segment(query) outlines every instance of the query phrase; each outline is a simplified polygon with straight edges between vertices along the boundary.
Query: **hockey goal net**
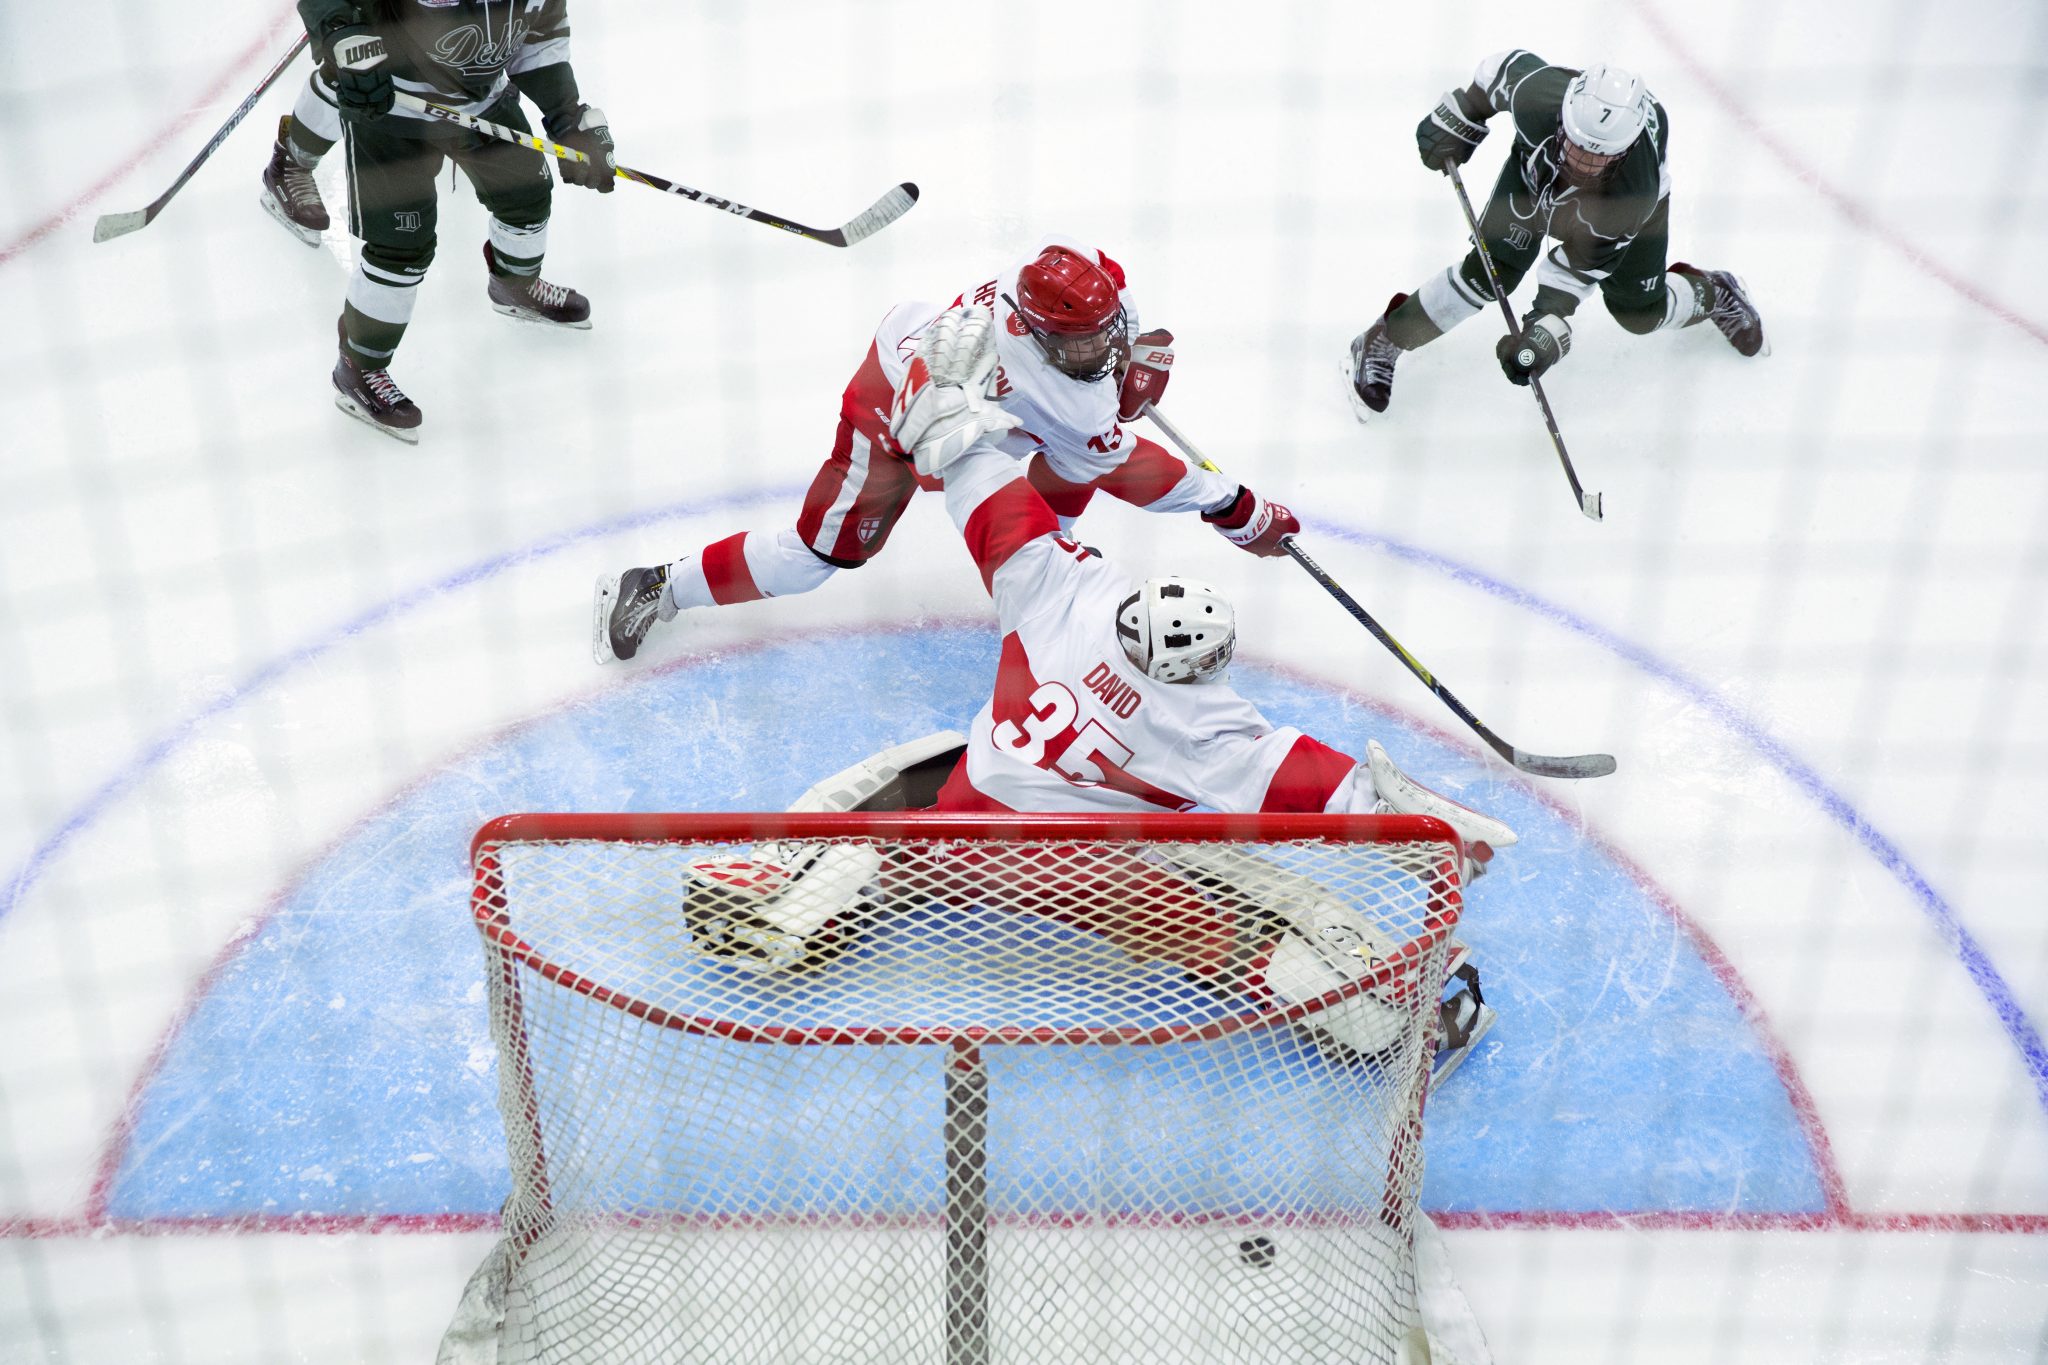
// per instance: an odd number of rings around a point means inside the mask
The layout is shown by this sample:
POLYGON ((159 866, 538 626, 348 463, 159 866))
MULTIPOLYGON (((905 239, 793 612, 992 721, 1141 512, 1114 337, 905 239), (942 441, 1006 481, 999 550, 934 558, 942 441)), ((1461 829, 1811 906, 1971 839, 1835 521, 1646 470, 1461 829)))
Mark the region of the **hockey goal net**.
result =
POLYGON ((473 912, 483 943, 512 1183, 498 1246, 470 1286, 443 1360, 815 1362, 1383 1361, 1402 1359, 1417 1322, 1414 1239, 1422 1171, 1421 1120, 1463 854, 1448 826, 1421 817, 965 816, 892 815, 508 816, 483 827, 473 845, 473 912), (1263 980, 1276 941, 1311 898, 1351 907, 1371 928, 1325 948, 1350 953, 1364 972, 1320 997, 1285 1001, 1263 980), (828 850, 842 868, 836 882, 819 870, 801 941, 777 937, 795 888, 828 850), (1318 1023, 1348 1010, 1370 1021, 1371 1051, 1343 1045, 1318 1023), (781 876, 781 910, 751 918, 766 878, 781 876))

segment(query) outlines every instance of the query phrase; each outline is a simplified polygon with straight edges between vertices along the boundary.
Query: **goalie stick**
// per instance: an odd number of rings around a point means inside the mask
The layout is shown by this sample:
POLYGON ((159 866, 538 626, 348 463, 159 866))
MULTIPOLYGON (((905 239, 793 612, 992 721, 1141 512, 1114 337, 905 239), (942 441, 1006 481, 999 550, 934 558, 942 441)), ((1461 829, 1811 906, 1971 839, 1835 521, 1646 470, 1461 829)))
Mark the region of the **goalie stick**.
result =
MULTIPOLYGON (((1524 751, 1508 743, 1483 723, 1301 548, 1293 535, 1280 540, 1282 549, 1401 662, 1464 723, 1506 761, 1519 770, 1534 775, 1564 779, 1584 779, 1608 775, 1616 770, 1616 759, 1606 754, 1551 756, 1524 751)), ((1203 456, 1157 408, 1148 404, 1143 411, 1182 453, 1205 470, 1221 474, 1220 468, 1203 456)))
POLYGON ((93 239, 96 244, 139 230, 153 222, 169 201, 224 142, 286 68, 309 43, 309 38, 302 34, 163 194, 143 209, 102 215, 95 223, 93 239))
MULTIPOLYGON (((837 247, 848 247, 876 234, 906 214, 919 198, 917 185, 905 181, 887 192, 866 210, 837 228, 814 228, 638 170, 616 166, 617 177, 697 202, 706 206, 837 247)), ((395 100, 401 107, 564 160, 589 162, 587 154, 554 142, 428 102, 401 90, 395 100)))
MULTIPOLYGON (((1539 379, 1530 376, 1529 387, 1539 405, 1555 449, 1582 514, 1596 521, 1604 520, 1601 493, 1586 493, 1577 475, 1539 379)), ((1500 284, 1499 277, 1456 164, 1452 163, 1445 166, 1471 231, 1473 241, 1484 265, 1492 292, 1501 310, 1510 336, 1518 331, 1507 297, 1500 284)))

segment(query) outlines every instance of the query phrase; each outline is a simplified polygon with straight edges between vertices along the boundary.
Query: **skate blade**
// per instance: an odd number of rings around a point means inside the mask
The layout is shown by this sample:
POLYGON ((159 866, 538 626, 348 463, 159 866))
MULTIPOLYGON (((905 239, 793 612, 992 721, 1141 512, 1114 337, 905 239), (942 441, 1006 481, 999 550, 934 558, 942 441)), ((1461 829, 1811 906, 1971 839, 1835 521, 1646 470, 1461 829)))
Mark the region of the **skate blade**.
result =
POLYGON ((393 428, 377 421, 359 406, 338 392, 334 401, 338 409, 382 434, 409 445, 418 445, 419 437, 417 428, 393 428))
POLYGON ((591 330, 592 322, 588 319, 576 322, 558 322, 520 306, 502 304, 492 301, 491 306, 495 312, 518 321, 558 330, 591 330))
POLYGON ((1470 1036, 1465 1046, 1453 1052, 1442 1054, 1435 1060, 1430 1085, 1432 1095, 1463 1063, 1470 1056, 1491 1030, 1497 1020, 1497 1013, 1492 1007, 1481 1004, 1470 1036))
POLYGON ((308 246, 316 249, 321 245, 322 235, 320 231, 308 228, 294 222, 285 214, 275 195, 266 189, 259 198, 260 205, 283 227, 294 237, 308 246))
POLYGON ((599 665, 620 662, 611 645, 609 627, 610 616, 615 603, 620 580, 618 574, 605 574, 596 579, 594 593, 593 639, 593 657, 599 665))

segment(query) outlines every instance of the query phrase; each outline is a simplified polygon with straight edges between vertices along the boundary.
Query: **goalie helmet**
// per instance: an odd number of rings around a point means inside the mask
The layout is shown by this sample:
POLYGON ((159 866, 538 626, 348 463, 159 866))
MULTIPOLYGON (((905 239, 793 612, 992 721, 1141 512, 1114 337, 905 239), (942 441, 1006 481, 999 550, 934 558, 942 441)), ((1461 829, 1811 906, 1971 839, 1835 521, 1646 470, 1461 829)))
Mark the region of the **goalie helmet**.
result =
POLYGON ((1152 680, 1168 683, 1205 682, 1219 678, 1229 666, 1235 648, 1235 616, 1230 603, 1208 584, 1174 576, 1150 579, 1121 602, 1117 615, 1117 633, 1130 662, 1152 680))
POLYGON ((1122 361, 1128 347, 1127 320, 1116 281, 1102 265, 1065 246, 1050 246, 1019 270, 1016 299, 1010 300, 1016 315, 1052 366, 1071 377, 1088 383, 1109 376, 1122 361))
POLYGON ((1595 186, 1614 171, 1651 119, 1651 98, 1641 78, 1621 68, 1598 63, 1585 69, 1568 84, 1560 111, 1561 161, 1567 180, 1583 189, 1595 186))

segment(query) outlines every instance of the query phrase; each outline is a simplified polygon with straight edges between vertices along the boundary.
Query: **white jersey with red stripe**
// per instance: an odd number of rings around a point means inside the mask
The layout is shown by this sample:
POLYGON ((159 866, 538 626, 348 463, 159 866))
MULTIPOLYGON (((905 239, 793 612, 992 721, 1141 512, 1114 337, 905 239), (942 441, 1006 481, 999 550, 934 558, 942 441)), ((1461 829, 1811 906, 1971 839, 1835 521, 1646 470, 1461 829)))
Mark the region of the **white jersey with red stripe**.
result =
MULTIPOLYGON (((1065 237, 1049 237, 997 277, 962 293, 950 306, 973 302, 989 308, 995 317, 998 361, 991 395, 1020 425, 999 439, 1001 448, 1022 459, 1038 454, 1059 480, 1072 485, 1115 484, 1120 474, 1124 485, 1110 490, 1154 512, 1208 511, 1236 495, 1237 483, 1194 466, 1124 427, 1117 417, 1120 383, 1114 374, 1088 382, 1064 374, 1049 362, 1007 300, 1015 297, 1018 272, 1048 246, 1064 246, 1099 262, 1117 284, 1128 317, 1136 316, 1121 266, 1095 248, 1065 237)), ((875 353, 892 392, 902 382, 920 337, 942 308, 915 301, 892 309, 875 333, 875 353)), ((879 402, 886 415, 888 398, 879 402)))
POLYGON ((940 797, 940 808, 1086 812, 1175 810, 1371 812, 1376 799, 1368 769, 1292 727, 1275 727, 1224 681, 1171 685, 1150 679, 1127 660, 1116 629, 1118 610, 1139 586, 1100 556, 1059 535, 1056 518, 1013 458, 986 442, 946 469, 946 500, 996 604, 1003 636, 995 693, 974 719, 964 760, 940 797))

